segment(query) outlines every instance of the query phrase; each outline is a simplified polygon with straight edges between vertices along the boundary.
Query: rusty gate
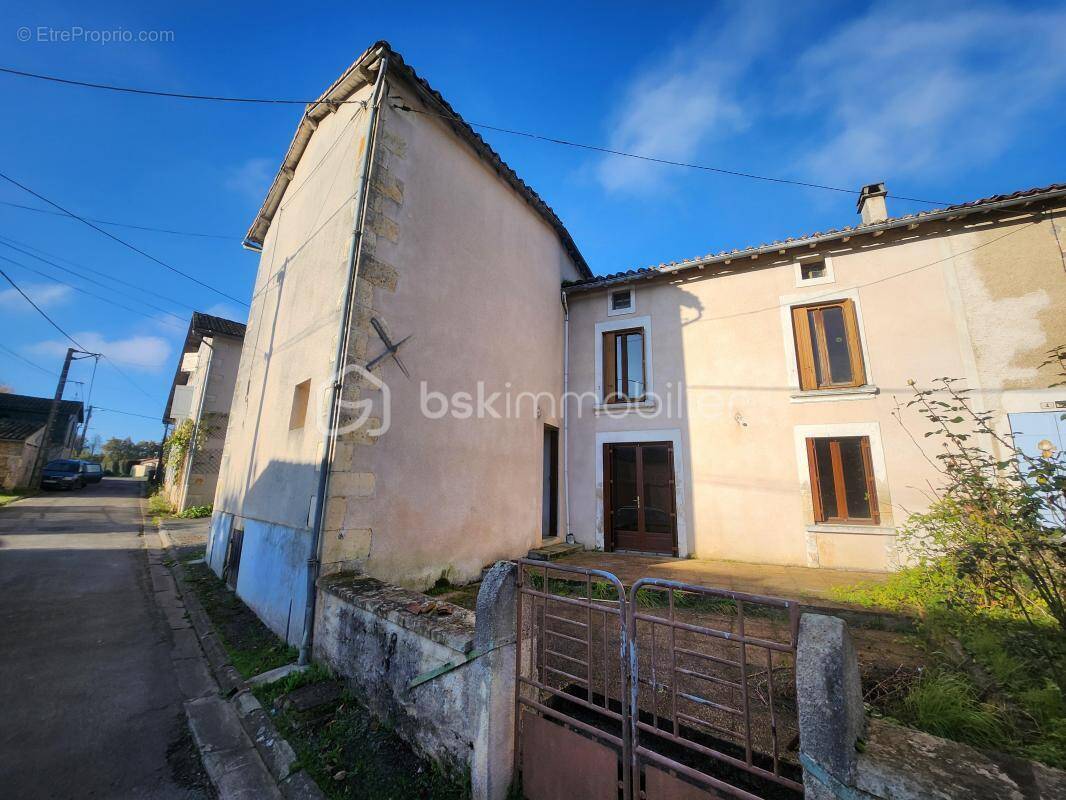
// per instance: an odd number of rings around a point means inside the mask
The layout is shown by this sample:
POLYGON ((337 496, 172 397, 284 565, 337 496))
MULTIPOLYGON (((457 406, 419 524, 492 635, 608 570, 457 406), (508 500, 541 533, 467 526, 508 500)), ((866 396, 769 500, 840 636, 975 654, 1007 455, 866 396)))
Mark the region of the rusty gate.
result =
POLYGON ((628 590, 609 572, 523 559, 519 561, 515 772, 526 800, 644 800, 730 798, 769 800, 802 798, 794 672, 798 609, 796 602, 651 578, 636 580, 628 590))

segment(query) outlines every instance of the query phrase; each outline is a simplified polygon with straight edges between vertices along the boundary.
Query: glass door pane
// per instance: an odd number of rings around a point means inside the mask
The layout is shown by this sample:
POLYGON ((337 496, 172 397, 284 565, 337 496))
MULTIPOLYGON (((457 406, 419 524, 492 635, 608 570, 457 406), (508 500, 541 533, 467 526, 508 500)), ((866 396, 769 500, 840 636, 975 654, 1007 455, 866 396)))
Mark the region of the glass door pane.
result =
POLYGON ((639 494, 637 476, 637 448, 631 445, 615 445, 610 448, 611 472, 612 483, 610 489, 612 520, 615 531, 638 531, 639 494))
POLYGON ((643 469, 643 490, 642 500, 646 533, 670 534, 673 530, 673 499, 672 472, 669 447, 660 445, 641 446, 643 469))

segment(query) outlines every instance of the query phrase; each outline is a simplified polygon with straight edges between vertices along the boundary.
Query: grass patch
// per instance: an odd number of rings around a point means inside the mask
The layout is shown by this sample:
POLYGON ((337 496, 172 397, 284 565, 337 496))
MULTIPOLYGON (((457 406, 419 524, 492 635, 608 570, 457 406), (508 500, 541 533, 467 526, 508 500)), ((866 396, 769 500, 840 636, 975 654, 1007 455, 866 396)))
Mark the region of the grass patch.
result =
POLYGON ((9 493, 0 493, 0 507, 2 507, 16 501, 36 494, 36 492, 32 492, 28 490, 22 490, 15 488, 9 493))
POLYGON ((186 582, 195 593, 219 635, 221 641, 233 665, 243 677, 248 678, 295 661, 297 656, 297 648, 288 645, 263 624, 256 616, 204 563, 183 565, 186 582))
MULTIPOLYGON (((449 776, 440 766, 421 758, 385 724, 373 717, 351 693, 344 692, 338 701, 303 713, 290 710, 273 711, 275 725, 297 753, 299 766, 306 770, 331 800, 431 798, 442 800, 463 800, 470 796, 468 776, 449 776)), ((274 700, 299 687, 333 679, 326 668, 316 665, 304 672, 292 674, 272 684, 254 688, 255 695, 266 708, 273 709, 274 700)))
POLYGON ((461 585, 452 584, 446 577, 442 576, 429 589, 425 590, 424 594, 441 599, 445 601, 469 610, 476 610, 477 595, 480 588, 480 582, 461 585))
POLYGON ((184 519, 194 519, 203 518, 211 516, 213 509, 213 505, 209 505, 192 506, 181 512, 176 514, 177 517, 184 519))
POLYGON ((148 496, 147 501, 147 507, 149 515, 157 520, 163 517, 172 516, 175 509, 161 489, 148 496))
POLYGON ((959 673, 945 671, 924 674, 911 688, 901 705, 901 719, 904 723, 937 736, 984 748, 999 748, 1009 736, 1011 727, 1003 710, 993 704, 981 701, 974 686, 959 673))
POLYGON ((1038 631, 1003 607, 984 609, 962 608, 950 599, 950 577, 933 570, 915 568, 899 571, 883 584, 861 584, 834 591, 835 599, 919 617, 919 633, 929 657, 925 674, 885 702, 876 704, 876 710, 905 724, 942 737, 1035 760, 1060 768, 1066 768, 1066 700, 1063 689, 1063 677, 1066 673, 1066 638, 1052 619, 1046 618, 1038 631), (961 644, 968 663, 963 663, 940 647, 946 636, 961 644))

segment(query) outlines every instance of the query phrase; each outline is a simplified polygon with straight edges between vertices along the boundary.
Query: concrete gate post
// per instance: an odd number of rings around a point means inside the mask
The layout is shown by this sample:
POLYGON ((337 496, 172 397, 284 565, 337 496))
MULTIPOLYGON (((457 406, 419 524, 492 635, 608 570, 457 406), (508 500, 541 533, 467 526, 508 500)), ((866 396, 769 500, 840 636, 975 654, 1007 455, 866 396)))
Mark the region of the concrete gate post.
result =
POLYGON ((491 568, 483 580, 477 597, 474 646, 475 650, 484 654, 471 665, 476 671, 472 685, 471 711, 477 718, 471 769, 472 796, 474 800, 502 800, 506 797, 513 777, 516 651, 517 565, 511 562, 499 561, 491 568))
POLYGON ((805 797, 809 800, 823 800, 838 797, 838 787, 853 783, 858 756, 857 741, 865 736, 866 722, 857 656, 846 624, 839 618, 814 614, 803 614, 800 621, 796 662, 796 685, 801 749, 800 756, 804 771, 805 797))

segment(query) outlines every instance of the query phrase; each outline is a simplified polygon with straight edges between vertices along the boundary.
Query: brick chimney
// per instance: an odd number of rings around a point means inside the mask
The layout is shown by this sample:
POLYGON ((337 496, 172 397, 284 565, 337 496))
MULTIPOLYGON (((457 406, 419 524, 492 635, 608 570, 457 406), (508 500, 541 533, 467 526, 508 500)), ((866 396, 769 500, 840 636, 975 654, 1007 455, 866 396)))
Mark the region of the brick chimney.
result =
POLYGON ((887 190, 883 182, 866 185, 862 189, 857 204, 857 211, 861 215, 862 224, 870 224, 885 221, 888 217, 886 201, 887 190))

